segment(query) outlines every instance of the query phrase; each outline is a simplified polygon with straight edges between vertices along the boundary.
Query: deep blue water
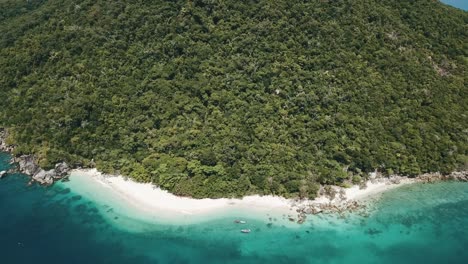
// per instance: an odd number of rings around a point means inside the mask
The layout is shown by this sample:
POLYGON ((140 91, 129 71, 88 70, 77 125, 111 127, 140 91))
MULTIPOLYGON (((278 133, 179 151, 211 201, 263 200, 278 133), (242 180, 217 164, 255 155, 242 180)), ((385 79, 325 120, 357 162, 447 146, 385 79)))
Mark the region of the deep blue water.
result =
POLYGON ((442 2, 464 10, 468 10, 468 0, 442 0, 442 2))
MULTIPOLYGON (((290 229, 277 224, 273 220, 269 226, 267 221, 248 219, 252 234, 242 235, 230 219, 217 219, 207 223, 184 226, 167 226, 150 223, 139 223, 136 219, 134 225, 145 225, 144 231, 134 232, 119 227, 120 216, 114 215, 112 204, 104 205, 99 201, 92 201, 68 188, 66 183, 51 187, 27 186, 27 176, 16 174, 0 180, 0 263, 207 263, 443 263, 468 263, 468 183, 450 183, 410 185, 389 191, 376 201, 369 217, 348 215, 345 219, 334 215, 310 217, 302 227, 290 229), (109 221, 110 216, 115 221, 109 221)), ((0 153, 0 170, 6 169, 8 156, 0 153)))

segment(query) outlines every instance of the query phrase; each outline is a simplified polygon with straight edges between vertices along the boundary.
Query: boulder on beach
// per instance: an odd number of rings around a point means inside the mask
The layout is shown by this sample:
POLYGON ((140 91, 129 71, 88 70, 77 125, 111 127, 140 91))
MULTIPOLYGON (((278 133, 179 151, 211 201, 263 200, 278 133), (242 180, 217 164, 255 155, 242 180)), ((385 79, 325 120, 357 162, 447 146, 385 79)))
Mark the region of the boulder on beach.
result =
POLYGON ((54 170, 45 171, 42 169, 40 169, 37 173, 33 175, 33 179, 41 184, 49 185, 53 184, 54 180, 55 172, 54 170))
POLYGON ((63 177, 67 175, 70 169, 69 165, 65 162, 60 162, 62 163, 57 163, 55 166, 54 173, 55 171, 55 177, 59 177, 59 178, 63 177))

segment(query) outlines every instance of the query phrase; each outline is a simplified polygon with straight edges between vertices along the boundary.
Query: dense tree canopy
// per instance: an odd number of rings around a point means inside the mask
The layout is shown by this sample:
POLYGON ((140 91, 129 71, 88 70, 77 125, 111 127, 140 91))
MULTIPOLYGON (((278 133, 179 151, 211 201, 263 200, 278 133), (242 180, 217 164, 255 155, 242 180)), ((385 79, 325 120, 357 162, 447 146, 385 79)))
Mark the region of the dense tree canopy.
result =
POLYGON ((18 144, 17 153, 35 153, 44 168, 64 159, 77 165, 94 166, 103 171, 128 175, 139 181, 155 183, 177 194, 198 197, 237 196, 252 193, 314 197, 318 184, 340 184, 352 179, 355 183, 375 169, 388 174, 415 175, 424 172, 447 172, 457 169, 466 169, 468 162, 468 96, 466 88, 468 59, 468 13, 444 5, 434 0, 397 1, 393 0, 252 0, 248 1, 220 0, 141 0, 137 1, 67 0, 0 0, 0 125, 10 129, 10 142, 18 144))

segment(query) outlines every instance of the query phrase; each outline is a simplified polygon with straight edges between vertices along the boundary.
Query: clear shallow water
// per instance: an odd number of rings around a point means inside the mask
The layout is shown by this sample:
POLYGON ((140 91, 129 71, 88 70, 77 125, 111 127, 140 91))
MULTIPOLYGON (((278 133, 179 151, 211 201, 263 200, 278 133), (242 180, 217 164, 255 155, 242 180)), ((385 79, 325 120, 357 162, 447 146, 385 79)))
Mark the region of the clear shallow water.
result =
MULTIPOLYGON (((75 193, 68 188, 66 183, 47 188, 36 186, 27 187, 27 178, 22 175, 11 175, 0 181, 0 263, 468 263, 468 183, 447 183, 405 186, 385 193, 375 204, 369 217, 348 216, 345 220, 334 216, 309 217, 309 221, 299 228, 289 229, 274 221, 268 226, 268 220, 248 220, 248 227, 252 229, 252 234, 244 235, 239 232, 239 226, 232 223, 232 218, 221 218, 200 224, 178 226, 143 222, 124 215, 118 200, 113 205, 104 201, 88 200, 86 196, 75 193), (131 225, 142 227, 137 231, 122 227, 131 225)), ((0 170, 5 169, 7 156, 0 154, 0 170)))

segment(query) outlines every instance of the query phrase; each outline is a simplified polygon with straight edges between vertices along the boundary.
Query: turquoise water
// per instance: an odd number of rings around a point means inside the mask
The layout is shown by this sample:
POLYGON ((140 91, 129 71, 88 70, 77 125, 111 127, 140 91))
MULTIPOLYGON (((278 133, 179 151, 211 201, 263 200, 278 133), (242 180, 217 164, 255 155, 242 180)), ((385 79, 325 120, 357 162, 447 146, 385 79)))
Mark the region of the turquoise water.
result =
POLYGON ((442 2, 464 10, 468 10, 468 0, 442 0, 442 2))
MULTIPOLYGON (((256 220, 244 215, 239 215, 247 220, 252 232, 247 235, 239 233, 239 226, 234 224, 231 218, 220 218, 199 224, 178 226, 151 223, 133 219, 131 215, 124 215, 118 211, 120 201, 116 200, 115 204, 92 200, 69 189, 67 183, 58 184, 51 187, 27 186, 27 177, 18 174, 9 176, 0 182, 0 263, 468 263, 468 183, 449 183, 408 185, 386 192, 375 202, 369 217, 351 216, 341 218, 337 216, 314 216, 298 228, 287 228, 272 219, 256 220), (131 224, 143 228, 132 230, 122 227, 131 224)), ((0 154, 0 170, 5 169, 8 156, 0 154)))

